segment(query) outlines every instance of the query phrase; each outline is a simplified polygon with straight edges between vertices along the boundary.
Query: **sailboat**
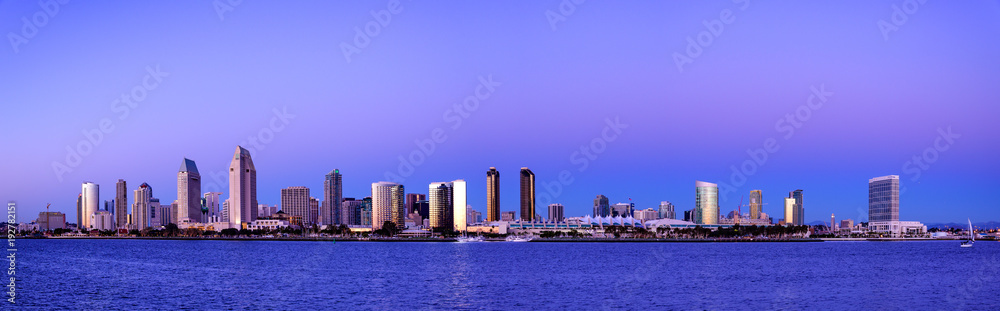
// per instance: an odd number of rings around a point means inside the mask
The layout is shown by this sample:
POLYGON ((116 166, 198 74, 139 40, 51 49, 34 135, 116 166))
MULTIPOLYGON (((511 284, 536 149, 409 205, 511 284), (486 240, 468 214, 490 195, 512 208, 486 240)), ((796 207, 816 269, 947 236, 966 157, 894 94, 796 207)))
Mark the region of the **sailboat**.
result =
POLYGON ((963 242, 962 241, 961 247, 972 247, 974 242, 975 242, 975 234, 972 227, 971 223, 971 219, 969 219, 969 227, 970 239, 963 242))

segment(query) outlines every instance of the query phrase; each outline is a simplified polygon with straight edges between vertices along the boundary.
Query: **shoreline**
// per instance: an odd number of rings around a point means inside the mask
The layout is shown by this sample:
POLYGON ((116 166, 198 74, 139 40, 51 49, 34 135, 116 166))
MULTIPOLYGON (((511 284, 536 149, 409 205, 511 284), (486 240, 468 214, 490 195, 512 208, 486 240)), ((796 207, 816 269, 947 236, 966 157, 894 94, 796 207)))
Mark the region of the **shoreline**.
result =
MULTIPOLYGON (((558 238, 550 239, 536 238, 527 242, 542 243, 794 243, 817 242, 900 242, 915 241, 919 242, 928 241, 959 241, 959 239, 911 238, 799 238, 777 239, 744 239, 722 238, 688 239, 647 238, 627 239, 602 238, 566 239, 558 238)), ((431 242, 460 243, 454 238, 344 238, 322 237, 313 238, 305 237, 257 238, 222 237, 130 237, 108 236, 73 236, 69 237, 21 237, 17 239, 51 239, 56 240, 60 239, 75 240, 171 240, 194 241, 279 241, 346 242, 431 242)), ((505 239, 487 239, 482 242, 506 242, 505 239)))

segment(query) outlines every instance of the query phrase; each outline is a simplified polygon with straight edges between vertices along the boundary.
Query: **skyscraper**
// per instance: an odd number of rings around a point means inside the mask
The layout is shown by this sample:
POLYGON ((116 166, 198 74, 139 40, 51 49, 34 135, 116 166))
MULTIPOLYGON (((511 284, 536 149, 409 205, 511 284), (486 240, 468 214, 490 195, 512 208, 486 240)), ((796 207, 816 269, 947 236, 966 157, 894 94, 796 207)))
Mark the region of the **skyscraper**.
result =
POLYGON ((869 180, 869 205, 868 218, 869 222, 882 222, 899 221, 899 193, 900 181, 898 175, 890 175, 888 176, 877 177, 869 180))
POLYGON ((133 198, 134 200, 132 207, 132 229, 141 230, 146 228, 152 226, 151 220, 153 216, 150 212, 150 202, 152 198, 152 188, 146 183, 142 183, 134 192, 133 198))
POLYGON ((90 182, 84 182, 82 186, 81 196, 82 224, 80 224, 80 228, 91 229, 93 228, 91 221, 91 215, 98 211, 100 206, 99 195, 99 187, 97 184, 90 182))
POLYGON ((83 220, 82 222, 84 212, 83 210, 82 195, 82 191, 78 196, 76 203, 77 209, 77 223, 78 229, 84 229, 83 224, 83 220))
POLYGON ((303 225, 311 225, 315 223, 315 219, 311 219, 310 210, 310 190, 306 187, 298 186, 281 189, 281 210, 286 214, 290 216, 297 216, 302 217, 303 225))
POLYGON ((521 210, 521 219, 527 221, 533 220, 535 213, 535 175, 531 170, 526 167, 522 167, 520 171, 520 196, 521 200, 520 204, 521 210))
POLYGON ((601 217, 606 217, 611 215, 609 200, 606 196, 602 195, 597 195, 594 201, 594 208, 593 215, 596 217, 600 216, 601 217))
POLYGON ((342 176, 339 172, 339 168, 332 171, 325 175, 323 193, 323 207, 319 214, 321 219, 320 222, 324 225, 336 225, 349 223, 349 215, 345 215, 342 209, 343 196, 342 191, 342 176))
POLYGON ((495 167, 491 167, 487 173, 487 221, 500 221, 500 176, 498 171, 495 167))
MULTIPOLYGON (((213 218, 211 221, 226 222, 228 221, 223 216, 223 211, 221 206, 220 197, 223 194, 219 192, 205 192, 203 196, 205 204, 209 211, 209 215, 213 218)), ((209 221, 203 220, 205 222, 209 222, 209 221)))
POLYGON ((202 212, 201 207, 201 192, 200 175, 194 161, 184 158, 178 172, 177 182, 178 200, 179 206, 177 212, 176 210, 178 223, 187 223, 185 222, 197 223, 202 222, 201 216, 202 212))
POLYGON ((452 190, 453 214, 453 223, 455 231, 466 231, 468 222, 467 215, 468 211, 467 198, 467 185, 465 181, 461 179, 452 182, 453 192, 452 190))
POLYGON ((318 224, 319 220, 319 211, 320 205, 319 200, 314 197, 309 197, 309 219, 308 223, 314 225, 318 224))
POLYGON ((675 219, 676 215, 674 206, 671 202, 667 201, 663 201, 660 203, 658 216, 662 219, 675 219))
POLYGON ((373 204, 373 200, 370 196, 362 199, 360 206, 360 224, 363 226, 373 226, 373 207, 372 209, 373 204))
POLYGON ((718 198, 718 188, 717 184, 699 181, 696 181, 696 205, 694 219, 696 224, 718 224, 719 215, 718 198))
POLYGON ((417 203, 422 200, 426 200, 426 196, 424 194, 414 193, 407 193, 406 196, 406 203, 407 214, 415 212, 419 212, 419 207, 417 203))
POLYGON ((373 230, 377 230, 382 229, 383 225, 386 221, 391 221, 399 228, 405 227, 405 194, 403 185, 397 183, 387 182, 377 182, 372 184, 372 226, 373 230))
POLYGON ((127 228, 128 222, 128 213, 127 188, 126 183, 123 179, 119 179, 116 184, 115 208, 114 212, 115 216, 115 222, 116 228, 127 228))
POLYGON ((798 226, 805 225, 804 218, 803 195, 803 190, 799 189, 793 191, 789 193, 789 198, 792 198, 794 201, 793 211, 794 221, 794 225, 798 226))
POLYGON ((786 225, 795 225, 794 221, 795 217, 795 200, 790 197, 784 199, 784 217, 786 225))
POLYGON ((762 211, 762 190, 752 190, 750 193, 749 203, 750 207, 750 218, 755 219, 760 219, 762 211))
POLYGON ((256 211, 258 206, 256 191, 256 171, 249 151, 242 147, 238 146, 235 152, 229 170, 229 221, 231 226, 235 228, 243 228, 257 218, 256 211))
POLYGON ((560 222, 564 220, 564 205, 556 203, 548 205, 548 221, 553 222, 560 222))
POLYGON ((454 205, 452 192, 454 191, 453 184, 449 182, 436 182, 429 185, 429 221, 430 227, 434 230, 450 230, 454 228, 454 205))

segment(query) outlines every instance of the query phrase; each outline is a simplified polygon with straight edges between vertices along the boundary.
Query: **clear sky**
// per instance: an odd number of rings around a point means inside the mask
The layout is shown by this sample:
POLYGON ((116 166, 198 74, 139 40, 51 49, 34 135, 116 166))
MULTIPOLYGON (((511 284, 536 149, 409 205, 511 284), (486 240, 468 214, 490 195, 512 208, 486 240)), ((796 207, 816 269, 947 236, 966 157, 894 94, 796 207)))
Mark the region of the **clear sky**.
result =
POLYGON ((101 200, 113 199, 116 179, 126 179, 130 191, 147 181, 160 201, 176 200, 176 173, 184 157, 194 160, 202 174, 204 191, 226 189, 224 174, 237 144, 249 145, 258 173, 258 201, 278 205, 281 187, 306 186, 320 199, 323 175, 337 167, 343 173, 344 197, 369 197, 371 182, 400 179, 409 192, 426 193, 429 182, 467 179, 471 206, 485 213, 486 172, 491 165, 501 170, 501 210, 518 211, 518 169, 527 165, 538 175, 538 213, 545 217, 545 202, 564 203, 567 216, 591 214, 594 196, 604 193, 613 203, 633 200, 639 208, 656 207, 660 201, 673 201, 679 213, 694 207, 696 179, 723 184, 722 213, 735 209, 751 189, 763 189, 765 211, 780 219, 783 196, 803 188, 807 222, 837 218, 867 219, 867 179, 895 173, 902 179, 901 219, 927 222, 1000 220, 998 170, 1000 102, 1000 4, 996 1, 931 1, 915 6, 897 1, 587 1, 578 5, 571 1, 245 1, 230 7, 227 1, 75 1, 67 2, 0 1, 0 28, 6 40, 0 47, 0 177, 0 200, 17 200, 22 221, 33 220, 47 203, 75 222, 75 201, 84 180, 99 183, 101 200))

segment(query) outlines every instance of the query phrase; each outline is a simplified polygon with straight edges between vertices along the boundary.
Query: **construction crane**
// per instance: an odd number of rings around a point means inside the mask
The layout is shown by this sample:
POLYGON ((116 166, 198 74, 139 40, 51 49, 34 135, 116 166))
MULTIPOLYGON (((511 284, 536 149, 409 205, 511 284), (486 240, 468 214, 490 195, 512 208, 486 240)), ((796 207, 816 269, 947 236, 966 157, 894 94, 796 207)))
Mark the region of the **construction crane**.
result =
POLYGON ((47 203, 46 210, 46 231, 49 231, 51 228, 50 219, 49 208, 51 204, 49 203, 47 203))

